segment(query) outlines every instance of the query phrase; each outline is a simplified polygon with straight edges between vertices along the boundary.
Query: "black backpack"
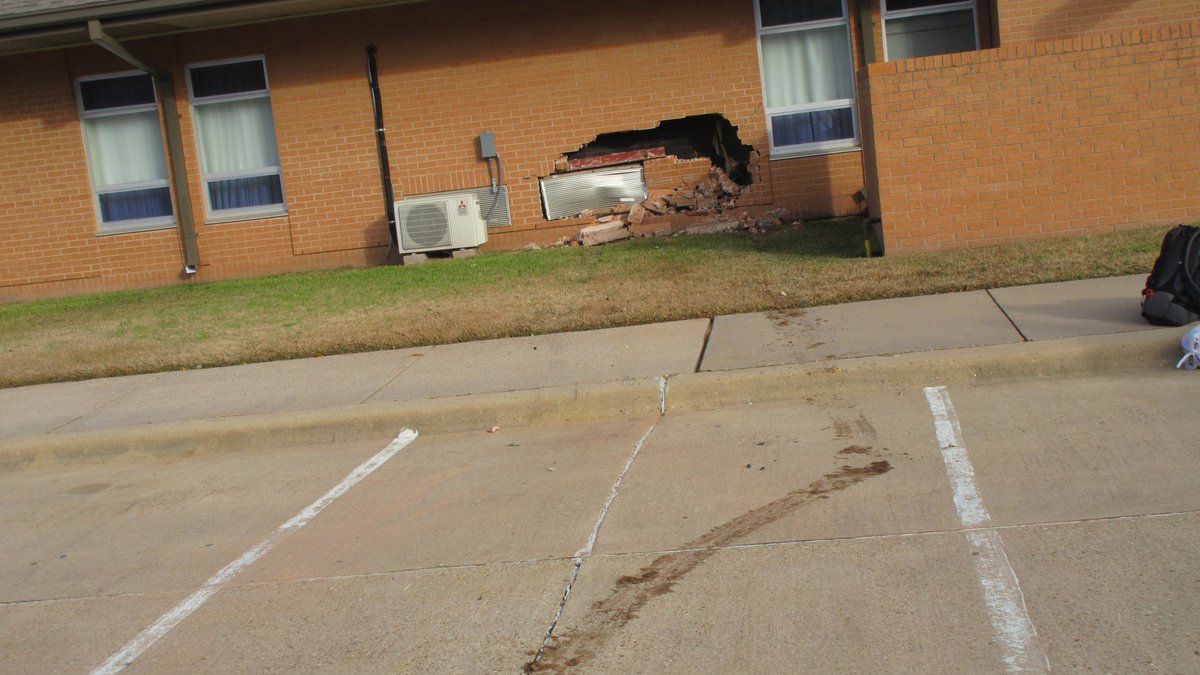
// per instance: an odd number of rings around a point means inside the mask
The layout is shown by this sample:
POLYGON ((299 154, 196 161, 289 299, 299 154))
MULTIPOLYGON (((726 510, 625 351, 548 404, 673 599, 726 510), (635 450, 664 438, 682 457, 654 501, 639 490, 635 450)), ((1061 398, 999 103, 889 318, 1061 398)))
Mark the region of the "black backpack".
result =
POLYGON ((1159 256, 1155 263, 1142 292, 1142 314, 1151 324, 1179 326, 1198 320, 1200 313, 1200 287, 1196 284, 1200 276, 1200 227, 1179 225, 1165 235, 1159 256))

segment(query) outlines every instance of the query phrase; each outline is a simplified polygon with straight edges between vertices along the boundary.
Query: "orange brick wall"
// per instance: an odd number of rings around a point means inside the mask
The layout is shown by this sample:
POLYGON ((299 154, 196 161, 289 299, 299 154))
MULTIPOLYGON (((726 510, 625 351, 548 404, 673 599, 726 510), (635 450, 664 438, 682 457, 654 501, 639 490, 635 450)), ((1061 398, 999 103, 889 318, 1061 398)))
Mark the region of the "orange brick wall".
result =
POLYGON ((865 205, 857 202, 854 197, 864 186, 862 152, 855 151, 810 157, 803 160, 774 162, 770 164, 770 180, 775 189, 775 204, 796 215, 806 218, 853 215, 864 212, 865 205))
POLYGON ((893 253, 980 246, 1046 236, 1103 231, 1144 224, 1166 224, 1200 219, 1200 23, 1195 21, 1157 28, 1090 35, 1066 40, 1014 44, 994 50, 870 65, 868 86, 873 110, 873 148, 876 158, 886 251, 893 253))
POLYGON ((4 214, 0 234, 0 285, 52 283, 87 279, 99 276, 98 250, 103 241, 96 238, 91 224, 94 218, 81 133, 75 110, 73 86, 62 59, 24 60, 0 69, 0 87, 3 109, 0 113, 0 210, 4 214), (41 255, 47 247, 54 252, 50 255, 41 255))
POLYGON ((1195 20, 1200 14, 1200 0, 1073 0, 1062 2, 1048 2, 1044 0, 998 0, 1001 46, 1023 41, 1067 38, 1094 32, 1109 32, 1133 29, 1151 28, 1195 20))
POLYGON ((722 114, 761 155, 757 182, 743 200, 747 206, 779 205, 809 217, 850 214, 862 210, 851 197, 863 184, 860 153, 769 161, 752 0, 648 3, 632 0, 577 4, 524 0, 505 3, 443 0, 387 8, 128 42, 133 53, 173 72, 202 265, 194 278, 182 276, 182 249, 176 229, 98 237, 74 88, 75 77, 132 69, 97 46, 0 58, 0 190, 0 301, 385 261, 388 240, 366 69, 366 47, 376 44, 394 188, 398 197, 489 185, 486 164, 478 157, 477 134, 492 130, 502 157, 514 226, 490 231, 492 249, 572 235, 585 221, 544 221, 538 179, 553 172, 556 160, 606 132, 652 128, 663 120, 711 113, 722 114), (186 64, 258 55, 266 58, 288 211, 285 216, 233 223, 208 223, 185 76, 186 64))

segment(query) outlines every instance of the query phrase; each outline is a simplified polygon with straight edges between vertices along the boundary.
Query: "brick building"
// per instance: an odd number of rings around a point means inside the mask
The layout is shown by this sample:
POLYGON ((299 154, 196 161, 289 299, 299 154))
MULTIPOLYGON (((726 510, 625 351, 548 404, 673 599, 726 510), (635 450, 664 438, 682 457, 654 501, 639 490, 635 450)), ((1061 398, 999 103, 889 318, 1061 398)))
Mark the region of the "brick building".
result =
MULTIPOLYGON (((481 200, 490 248, 514 248, 573 235, 592 219, 576 215, 584 207, 624 208, 633 201, 702 180, 715 164, 741 183, 736 209, 756 214, 781 207, 806 218, 869 212, 877 217, 888 254, 982 245, 1200 218, 1200 0, 765 0, 572 3, 526 0, 501 3, 472 0, 0 0, 0 301, 382 262, 389 256, 391 201, 469 192, 481 200), (377 134, 376 102, 387 132, 377 134)), ((693 216, 668 214, 648 219, 645 228, 677 228, 693 216)))

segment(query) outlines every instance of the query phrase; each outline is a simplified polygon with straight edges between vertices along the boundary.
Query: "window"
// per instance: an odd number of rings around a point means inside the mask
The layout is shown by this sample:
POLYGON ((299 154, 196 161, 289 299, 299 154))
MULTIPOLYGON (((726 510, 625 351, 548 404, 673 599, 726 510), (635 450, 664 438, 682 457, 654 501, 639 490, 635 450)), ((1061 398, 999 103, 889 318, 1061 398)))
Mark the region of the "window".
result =
POLYGON ((77 83, 89 172, 102 232, 118 232, 160 228, 174 224, 172 202, 154 85, 150 76, 142 72, 80 78, 77 83))
POLYGON ((284 199, 277 145, 264 59, 254 59, 188 66, 188 76, 205 191, 209 214, 218 219, 234 219, 264 215, 276 215, 284 212, 284 199))
POLYGON ((974 0, 947 3, 943 0, 883 0, 883 13, 886 60, 897 60, 974 50, 978 48, 974 0))
POLYGON ((852 53, 845 0, 757 0, 756 7, 765 104, 772 155, 799 154, 858 147, 852 53))

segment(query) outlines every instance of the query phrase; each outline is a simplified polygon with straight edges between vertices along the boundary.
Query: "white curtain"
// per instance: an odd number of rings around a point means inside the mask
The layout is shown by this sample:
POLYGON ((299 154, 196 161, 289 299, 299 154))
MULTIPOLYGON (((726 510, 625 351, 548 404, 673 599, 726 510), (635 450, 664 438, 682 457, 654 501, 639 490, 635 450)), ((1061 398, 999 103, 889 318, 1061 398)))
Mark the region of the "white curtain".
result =
POLYGON ((847 32, 843 25, 824 28, 810 29, 762 36, 762 49, 766 84, 766 107, 779 108, 838 99, 850 99, 854 97, 852 70, 847 32))
POLYGON ((195 107, 202 167, 204 174, 215 174, 258 169, 280 165, 269 98, 249 99, 200 105, 195 107))
POLYGON ((88 150, 88 160, 94 187, 101 188, 130 183, 168 179, 160 128, 156 111, 147 111, 106 116, 85 118, 83 122, 85 138, 88 150))

